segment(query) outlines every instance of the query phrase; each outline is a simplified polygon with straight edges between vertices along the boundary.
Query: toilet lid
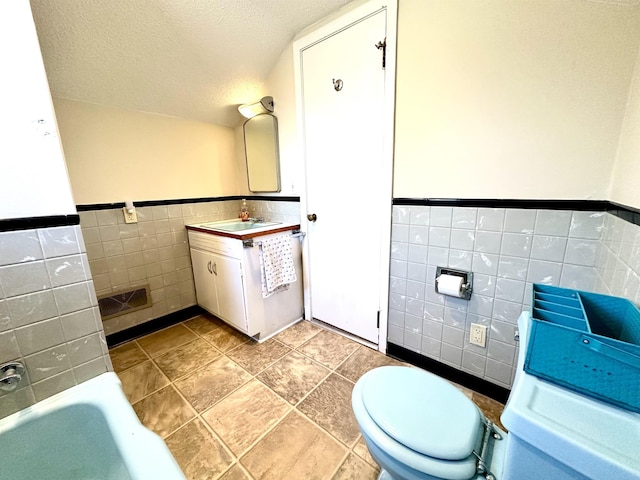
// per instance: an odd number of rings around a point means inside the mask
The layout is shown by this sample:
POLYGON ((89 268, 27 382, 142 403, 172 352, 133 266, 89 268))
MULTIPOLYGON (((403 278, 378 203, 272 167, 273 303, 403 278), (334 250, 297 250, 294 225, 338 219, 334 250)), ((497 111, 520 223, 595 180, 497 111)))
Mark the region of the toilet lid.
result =
POLYGON ((459 390, 448 382, 430 373, 412 367, 381 367, 367 373, 362 379, 362 400, 368 414, 381 430, 398 442, 415 451, 427 456, 444 460, 460 460, 470 456, 478 440, 481 418, 478 408, 459 390))

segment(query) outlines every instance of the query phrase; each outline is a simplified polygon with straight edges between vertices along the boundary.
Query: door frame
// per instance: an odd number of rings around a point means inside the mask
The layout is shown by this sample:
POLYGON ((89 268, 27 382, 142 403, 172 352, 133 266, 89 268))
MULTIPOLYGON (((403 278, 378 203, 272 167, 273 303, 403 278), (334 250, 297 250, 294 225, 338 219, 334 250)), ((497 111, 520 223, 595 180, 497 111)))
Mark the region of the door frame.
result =
MULTIPOLYGON (((386 353, 388 321, 389 268, 390 264, 394 139, 397 26, 397 0, 367 0, 355 6, 348 6, 300 35, 293 43, 293 52, 296 110, 297 120, 297 146, 299 154, 303 161, 301 167, 301 231, 308 233, 307 208, 307 161, 305 153, 305 134, 302 74, 302 55, 306 49, 379 12, 386 9, 386 25, 387 29, 384 98, 383 112, 381 120, 384 132, 382 178, 388 178, 388 182, 383 182, 380 191, 381 198, 386 199, 383 211, 374 213, 373 217, 366 210, 360 213, 369 222, 377 219, 380 223, 380 275, 378 291, 380 316, 378 343, 377 347, 379 351, 386 353)), ((304 242, 303 255, 304 319, 313 320, 311 297, 311 281, 309 271, 309 242, 304 242)), ((352 232, 345 232, 343 240, 356 246, 360 240, 357 236, 357 224, 352 232)))

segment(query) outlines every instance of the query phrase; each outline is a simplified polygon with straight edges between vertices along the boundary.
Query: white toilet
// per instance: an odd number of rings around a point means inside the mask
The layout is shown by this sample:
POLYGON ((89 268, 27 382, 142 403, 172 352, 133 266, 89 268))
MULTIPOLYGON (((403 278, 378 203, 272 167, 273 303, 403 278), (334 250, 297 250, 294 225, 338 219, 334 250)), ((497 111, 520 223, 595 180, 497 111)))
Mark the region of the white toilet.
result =
MULTIPOLYGON (((380 480, 475 480, 485 479, 508 480, 578 480, 591 479, 640 480, 640 457, 635 450, 640 443, 640 415, 575 393, 527 374, 522 370, 526 348, 520 348, 516 379, 501 421, 509 431, 509 435, 488 422, 473 402, 454 386, 437 376, 413 367, 382 367, 369 371, 358 380, 352 394, 353 411, 371 455, 381 467, 380 480)), ((528 313, 523 313, 518 322, 522 347, 526 346, 530 319, 528 313)))

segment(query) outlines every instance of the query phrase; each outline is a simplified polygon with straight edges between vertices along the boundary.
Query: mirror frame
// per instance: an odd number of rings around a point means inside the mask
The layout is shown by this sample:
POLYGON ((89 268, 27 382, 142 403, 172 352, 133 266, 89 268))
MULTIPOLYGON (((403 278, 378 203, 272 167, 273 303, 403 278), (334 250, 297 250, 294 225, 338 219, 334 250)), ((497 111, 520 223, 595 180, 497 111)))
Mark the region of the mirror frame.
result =
MULTIPOLYGON (((253 193, 276 193, 281 191, 280 165, 279 150, 278 124, 277 117, 269 113, 265 113, 254 116, 243 123, 243 134, 248 187, 249 191, 253 193), (266 116, 271 117, 273 132, 273 143, 269 147, 273 153, 273 161, 275 164, 273 170, 274 179, 276 184, 275 189, 268 189, 260 188, 260 185, 255 185, 256 189, 252 189, 251 170, 251 164, 260 160, 249 156, 251 139, 247 137, 247 125, 251 122, 266 116)), ((256 183, 256 179, 254 179, 254 184, 256 183)))

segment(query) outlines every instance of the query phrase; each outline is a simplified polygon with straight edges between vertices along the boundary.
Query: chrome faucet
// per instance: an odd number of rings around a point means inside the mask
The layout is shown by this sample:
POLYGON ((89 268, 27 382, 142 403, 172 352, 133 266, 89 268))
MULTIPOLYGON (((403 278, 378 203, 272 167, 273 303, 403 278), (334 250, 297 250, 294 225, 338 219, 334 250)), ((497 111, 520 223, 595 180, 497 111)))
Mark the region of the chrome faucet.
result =
POLYGON ((254 223, 263 223, 266 221, 265 218, 266 217, 257 217, 253 218, 249 218, 248 220, 254 223))
POLYGON ((24 372, 24 366, 19 362, 10 362, 0 366, 0 390, 7 391, 12 391, 16 389, 21 379, 24 372))

